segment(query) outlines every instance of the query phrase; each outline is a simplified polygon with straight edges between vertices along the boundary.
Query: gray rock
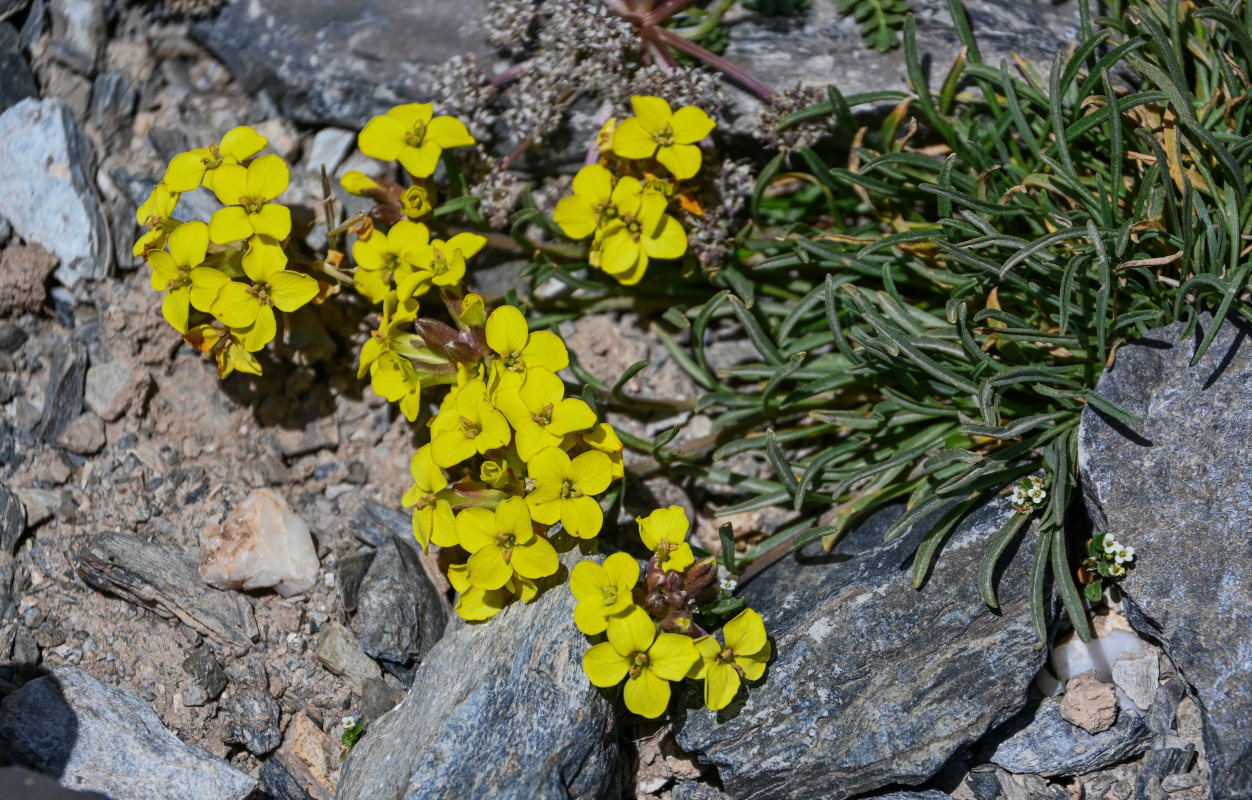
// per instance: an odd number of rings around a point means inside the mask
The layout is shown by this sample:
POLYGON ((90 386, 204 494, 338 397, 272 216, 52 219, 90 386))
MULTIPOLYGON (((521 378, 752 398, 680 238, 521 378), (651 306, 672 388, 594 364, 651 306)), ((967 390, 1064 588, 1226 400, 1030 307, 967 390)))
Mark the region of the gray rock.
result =
POLYGON ((210 797, 225 800, 243 800, 257 786, 256 780, 198 747, 186 745, 165 728, 153 710, 133 691, 107 687, 82 670, 64 666, 48 676, 34 680, 0 702, 0 759, 58 776, 62 787, 100 791, 114 800, 202 800, 210 797))
POLYGON ((106 436, 103 421, 93 413, 86 412, 81 414, 70 422, 56 439, 56 444, 72 453, 83 455, 91 455, 100 451, 106 443, 106 436))
POLYGON ((1136 548, 1134 565, 1122 583, 1127 618, 1138 631, 1158 639, 1203 708, 1205 749, 1210 765, 1210 790, 1214 798, 1252 798, 1252 671, 1252 525, 1252 418, 1245 412, 1252 402, 1252 349, 1247 328, 1227 321, 1196 368, 1188 365, 1202 336, 1213 322, 1204 314, 1193 337, 1180 343, 1181 324, 1170 325, 1118 350, 1116 364, 1101 377, 1096 392, 1138 415, 1145 424, 1132 430, 1087 408, 1080 429, 1078 459, 1086 503, 1097 530, 1114 532, 1120 542, 1136 548), (1187 552, 1209 554, 1219 560, 1179 557, 1181 540, 1187 552))
POLYGON ((23 11, 29 3, 29 0, 0 0, 0 20, 5 20, 23 11))
MULTIPOLYGON (((937 772, 954 752, 1015 715, 1025 705, 1027 688, 1045 658, 1030 624, 1027 562, 1037 540, 1033 529, 1020 540, 1021 554, 1006 553, 998 586, 999 612, 989 609, 981 599, 975 582, 985 547, 1012 511, 1000 502, 976 510, 950 534, 922 591, 913 589, 909 570, 924 523, 889 544, 882 544, 882 533, 901 512, 899 507, 884 509, 847 536, 831 555, 811 547, 773 565, 747 585, 743 595, 749 606, 761 611, 776 654, 763 679, 721 713, 692 707, 676 736, 681 748, 717 766, 725 788, 735 798, 840 799, 892 784, 918 784, 937 772)), ((688 696, 694 707, 700 702, 693 691, 688 696)))
MULTIPOLYGON (((728 43, 723 56, 775 90, 791 89, 800 84, 822 88, 834 84, 845 94, 883 90, 907 90, 907 74, 902 46, 882 54, 864 44, 857 21, 840 13, 834 2, 811 2, 806 13, 790 18, 769 18, 743 11, 729 15, 728 43)), ((1079 37, 1078 4, 1070 0, 1054 3, 1048 0, 996 1, 964 4, 982 59, 995 67, 1003 57, 1012 65, 1012 53, 1037 62, 1047 62, 1079 37)), ((945 0, 909 0, 917 25, 918 48, 922 58, 930 60, 930 82, 936 88, 961 47, 945 0)), ((743 110, 752 110, 756 103, 748 103, 743 110)))
POLYGON ((111 800, 104 795, 94 792, 79 792, 61 787, 53 778, 33 772, 22 767, 8 766, 0 768, 0 796, 18 798, 22 800, 111 800))
POLYGON ((1169 775, 1159 781, 1161 789, 1168 793, 1181 791, 1192 788, 1199 785, 1199 779, 1195 774, 1186 773, 1184 774, 1175 774, 1169 775))
POLYGON ((374 552, 363 552, 350 554, 340 559, 335 568, 343 607, 346 612, 353 613, 357 610, 357 599, 360 586, 367 571, 375 556, 374 552))
MULTIPOLYGON (((18 31, 9 23, 0 23, 0 75, 4 75, 4 80, 0 84, 0 113, 24 99, 37 97, 38 93, 31 71, 21 51, 21 41, 18 31)), ((1 242, 8 237, 0 237, 1 242)))
POLYGON ((85 378, 84 401, 86 408, 107 421, 116 421, 129 408, 142 401, 151 387, 151 376, 141 367, 133 366, 128 361, 120 359, 101 364, 94 364, 88 368, 85 378))
POLYGON ((194 707, 202 706, 216 699, 226 687, 228 677, 208 646, 199 646, 183 661, 182 668, 190 678, 182 692, 183 706, 194 707))
POLYGON ((336 622, 332 622, 325 630, 317 652, 318 660, 326 669, 351 681, 359 688, 364 686, 370 680, 381 680, 381 673, 377 664, 365 654, 359 641, 350 629, 336 622))
POLYGON ((1044 699, 1033 715, 1009 723, 1008 730, 997 732, 993 739, 999 741, 989 760, 1013 773, 1032 773, 1050 777, 1081 775, 1122 762, 1146 750, 1155 734, 1134 713, 1122 713, 1113 727, 1094 736, 1062 719, 1059 703, 1056 698, 1049 697, 1044 699))
POLYGON ((350 518, 349 527, 352 534, 362 541, 375 547, 380 547, 397 536, 412 535, 411 515, 399 511, 372 499, 366 499, 350 518))
POLYGON ((442 635, 447 621, 445 605, 421 565, 416 547, 404 542, 393 540, 382 545, 361 582, 357 597, 357 611, 354 624, 365 652, 379 660, 403 667, 411 664, 429 650, 442 635))
POLYGON ((313 800, 309 794, 290 774, 277 759, 267 759, 261 766, 259 773, 261 787, 272 800, 313 800))
MULTIPOLYGON (((402 704, 376 721, 346 759, 336 795, 340 800, 414 800, 431 797, 516 798, 565 798, 585 800, 607 796, 616 788, 617 735, 612 704, 588 682, 580 664, 588 643, 572 624, 573 597, 565 585, 545 592, 530 605, 515 604, 487 623, 474 626, 455 621, 441 640, 427 653, 402 704)), ((567 555, 563 560, 568 569, 576 561, 567 555)))
POLYGON ((287 116, 305 124, 332 124, 356 130, 370 117, 399 102, 429 101, 430 67, 462 53, 490 51, 474 22, 486 13, 483 0, 449 3, 438 0, 365 0, 346 6, 336 0, 254 0, 227 5, 215 19, 195 25, 192 33, 220 58, 249 92, 267 91, 287 116))
POLYGON ((333 176, 335 169, 351 152, 357 136, 354 131, 335 128, 325 128, 314 135, 305 158, 305 166, 307 170, 319 174, 324 165, 328 176, 333 176))
POLYGON ((258 632, 251 605, 243 596, 233 592, 224 592, 205 585, 199 575, 196 549, 143 541, 120 533, 105 531, 82 535, 72 540, 70 557, 76 571, 89 585, 151 609, 160 616, 176 618, 237 655, 249 649, 258 632))
MULTIPOLYGON (((1143 759, 1135 785, 1135 797, 1144 800, 1158 800, 1164 797, 1165 791, 1162 783, 1169 777, 1187 772, 1195 757, 1195 750, 1189 745, 1185 748, 1167 747, 1150 751, 1143 759)), ((1246 793, 1251 787, 1245 784, 1235 790, 1246 793)), ((1230 796, 1248 796, 1244 794, 1230 796)))
POLYGON ((862 800, 950 800, 950 796, 939 790, 929 789, 931 790, 913 791, 897 791, 880 794, 868 795, 862 798, 862 800))
POLYGON ((135 110, 139 97, 139 89, 126 75, 116 72, 106 72, 97 76, 93 84, 90 112, 91 120, 100 131, 102 140, 109 141, 122 132, 132 123, 135 110))
POLYGON ((0 549, 0 620, 9 620, 17 602, 13 591, 13 582, 16 566, 14 556, 7 551, 0 549))
POLYGON ((0 351, 7 353, 13 353, 24 344, 28 337, 28 335, 24 329, 14 323, 8 322, 0 323, 0 351))
POLYGON ((18 498, 9 490, 5 484, 0 483, 0 552, 12 554, 26 526, 26 511, 24 506, 18 498))
POLYGON ((82 412, 86 365, 86 355, 81 347, 67 342, 53 350, 48 379, 44 394, 44 405, 39 424, 43 439, 48 442, 55 442, 60 435, 82 412))
POLYGON ((104 52, 106 33, 106 4, 97 0, 53 0, 50 5, 50 19, 52 31, 52 52, 55 58, 88 78, 94 76, 104 52))
POLYGON ((90 143, 64 103, 52 97, 41 101, 28 97, 0 114, 0 162, 6 165, 0 176, 0 215, 8 219, 19 236, 28 242, 37 242, 61 259, 55 275, 64 285, 73 286, 85 278, 100 278, 108 273, 111 251, 105 219, 95 194, 93 155, 90 143))
POLYGON ((710 785, 695 781, 684 781, 676 784, 671 791, 672 800, 730 800, 730 796, 710 785))
POLYGON ((250 752, 257 755, 263 755, 273 750, 281 744, 281 732, 278 725, 282 709, 266 689, 248 687, 238 691, 221 705, 221 711, 225 718, 224 741, 241 745, 250 752))
POLYGON ((1168 734, 1172 729, 1176 712, 1180 703, 1186 692, 1186 683, 1179 678, 1175 677, 1158 687, 1147 716, 1144 723, 1157 735, 1162 737, 1168 734))
POLYGON ((1143 649, 1127 651, 1121 654, 1113 665, 1112 676, 1115 685, 1141 710, 1148 710, 1156 694, 1159 682, 1159 651, 1152 647, 1143 649))

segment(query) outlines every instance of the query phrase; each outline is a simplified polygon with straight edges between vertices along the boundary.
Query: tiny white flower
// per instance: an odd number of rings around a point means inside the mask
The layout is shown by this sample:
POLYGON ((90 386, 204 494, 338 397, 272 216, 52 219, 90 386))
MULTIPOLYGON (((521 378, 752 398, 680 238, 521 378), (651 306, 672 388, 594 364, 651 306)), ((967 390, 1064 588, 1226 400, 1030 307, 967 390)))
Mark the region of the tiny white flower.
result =
POLYGON ((734 592, 738 585, 737 581, 732 578, 725 578, 720 581, 720 588, 723 592, 732 593, 734 592))
POLYGON ((1109 534, 1106 534, 1103 540, 1103 549, 1106 554, 1111 554, 1120 549, 1120 546, 1113 536, 1109 534))
POLYGON ((1026 499, 1026 494, 1024 489, 1020 486, 1015 486, 1011 496, 1011 502, 1015 505, 1020 505, 1024 503, 1026 499))
POLYGON ((1134 559, 1134 547, 1121 547, 1114 555, 1115 563, 1121 564, 1134 559))
POLYGON ((1125 568, 1118 563, 1116 563, 1109 566, 1109 571, 1112 576, 1117 577, 1122 577, 1125 573, 1125 568))
POLYGON ((1029 490, 1028 494, 1032 502, 1036 505, 1042 503, 1046 496, 1046 491, 1038 486, 1036 486, 1029 490))
POLYGON ((347 715, 342 718, 341 723, 345 730, 353 728, 356 724, 356 720, 355 716, 351 715, 347 715))

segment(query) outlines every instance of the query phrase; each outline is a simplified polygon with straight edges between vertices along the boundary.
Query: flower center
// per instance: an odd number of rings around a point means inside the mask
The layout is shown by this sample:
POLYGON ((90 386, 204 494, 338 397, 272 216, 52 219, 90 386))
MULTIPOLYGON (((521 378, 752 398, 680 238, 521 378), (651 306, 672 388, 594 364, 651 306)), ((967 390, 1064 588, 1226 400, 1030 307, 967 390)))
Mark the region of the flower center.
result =
POLYGON ((635 242, 639 242, 642 232, 642 223, 636 218, 626 213, 623 218, 628 233, 635 242))
POLYGON ((260 304, 264 305, 273 306, 271 295, 271 288, 269 284, 262 282, 249 287, 248 291, 254 295, 260 304))
POLYGON ((245 196, 240 198, 240 205, 244 208, 247 213, 252 214, 259 213, 266 201, 264 197, 249 197, 245 196))
POLYGON ((440 249, 435 249, 433 254, 432 267, 433 272, 437 275, 443 275, 449 271, 450 265, 445 254, 440 249))
POLYGON ((636 652, 631 661, 631 665, 629 669, 629 677, 633 678, 637 678, 644 668, 649 665, 649 658, 646 652, 636 652))
POLYGON ((611 606, 617 603, 619 598, 617 586, 604 586, 602 590, 605 606, 611 606))
POLYGON ((461 428, 465 437, 469 439, 473 439, 482 432, 482 425, 463 416, 460 419, 461 428))
POLYGON ((563 499, 570 499, 583 496, 583 492, 574 483, 571 479, 567 478, 562 481, 560 496, 563 499))
POLYGON ((593 205, 593 211, 595 212, 598 224, 602 224, 617 217, 618 213, 615 205, 610 201, 606 201, 598 205, 593 205))
POLYGON ((426 131, 426 123, 419 121, 414 124, 413 128, 404 134, 404 141, 406 145, 417 148, 423 144, 426 131))
POLYGON ((553 404, 549 403, 538 412, 531 414, 533 422, 544 428, 552 422, 553 404))
POLYGON ((653 135, 654 140, 658 146, 663 147, 673 146, 675 142, 674 137, 674 132, 671 124, 667 123, 662 129, 653 135))
POLYGON ((524 373, 525 369, 525 361, 520 351, 516 351, 503 356, 503 362, 504 368, 510 372, 519 373, 524 373))

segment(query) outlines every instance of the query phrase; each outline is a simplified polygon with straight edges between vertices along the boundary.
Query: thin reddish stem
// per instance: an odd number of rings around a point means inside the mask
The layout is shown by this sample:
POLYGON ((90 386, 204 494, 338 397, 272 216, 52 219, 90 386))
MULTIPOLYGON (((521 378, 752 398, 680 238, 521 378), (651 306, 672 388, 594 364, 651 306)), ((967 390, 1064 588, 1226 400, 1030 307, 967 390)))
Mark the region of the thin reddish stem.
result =
POLYGON ((645 14, 643 22, 646 25, 655 25, 668 19, 683 9, 699 1, 697 0, 669 0, 657 8, 645 14))
POLYGON ((744 70, 725 59, 677 35, 666 29, 657 27, 649 27, 640 34, 662 45, 669 45, 694 57, 725 74, 744 88, 766 101, 772 100, 776 94, 771 88, 752 76, 744 70))

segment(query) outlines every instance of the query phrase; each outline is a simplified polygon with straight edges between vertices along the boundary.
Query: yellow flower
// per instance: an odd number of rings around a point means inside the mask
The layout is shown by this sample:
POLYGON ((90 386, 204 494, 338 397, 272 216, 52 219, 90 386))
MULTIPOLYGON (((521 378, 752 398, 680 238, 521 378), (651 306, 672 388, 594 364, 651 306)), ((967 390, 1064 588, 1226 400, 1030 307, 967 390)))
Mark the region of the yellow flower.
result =
POLYGON ((252 161, 246 168, 239 165, 223 165, 217 169, 213 183, 213 190, 217 197, 226 207, 214 213, 209 224, 210 240, 216 244, 224 244, 257 235, 267 236, 276 240, 286 239, 291 229, 291 211, 283 205, 269 202, 285 191, 289 181, 289 169, 278 155, 266 155, 252 161))
POLYGON ((460 310, 457 316, 462 330, 468 330, 475 326, 484 326, 487 318, 485 302, 481 294, 469 293, 462 298, 460 310))
POLYGON ((361 378, 376 360, 385 353, 394 352, 405 357, 414 357, 422 351, 414 343, 417 336, 410 330, 418 309, 416 303, 408 306, 401 305, 393 292, 384 297, 382 316, 378 327, 363 344, 361 349, 357 377, 361 378))
POLYGON ((743 679, 756 680, 762 676, 773 653, 760 614, 752 609, 747 609, 726 623, 723 629, 724 647, 711 635, 698 638, 694 644, 701 658, 689 676, 705 680, 704 691, 705 704, 709 709, 718 710, 726 707, 736 695, 743 679))
POLYGON ((509 587, 488 590, 474 586, 469 581, 467 564, 453 564, 448 567, 447 576, 451 585, 459 595, 455 609, 459 616, 468 621, 475 622, 485 621, 493 617, 510 602, 509 587))
POLYGON ((582 167, 575 177, 572 185, 573 195, 561 199, 555 209, 553 219, 570 239, 585 239, 618 215, 612 199, 615 182, 611 172, 599 163, 582 167))
POLYGON ((456 532, 459 543, 470 555, 468 562, 468 576, 471 584, 489 590, 503 587, 515 574, 533 580, 549 576, 556 572, 559 566, 559 559, 553 546, 544 538, 535 534, 525 502, 519 497, 511 497, 500 502, 494 512, 483 508, 467 508, 456 516, 456 532))
POLYGON ((537 366, 529 369, 518 390, 498 391, 496 395, 498 406, 516 432, 515 440, 518 453, 522 460, 528 462, 542 449, 559 446, 565 434, 589 428, 596 423, 596 415, 584 401, 573 398, 564 398, 564 384, 551 370, 537 366))
POLYGON ((180 197, 179 193, 170 191, 164 183, 158 183, 150 195, 137 210, 137 220, 140 226, 148 229, 135 243, 132 252, 135 257, 146 257, 150 252, 164 248, 168 236, 179 223, 172 216, 180 197))
MULTIPOLYGON (((643 191, 624 196, 618 204, 619 216, 605 226, 599 238, 599 257, 596 265, 625 285, 633 285, 641 279, 650 258, 672 259, 681 257, 686 251, 688 245, 686 234, 678 220, 665 213, 668 203, 664 196, 657 192, 643 191)), ((618 183, 620 188, 627 178, 618 183)))
POLYGON ((192 328, 184 334, 183 340, 207 356, 212 355, 217 361, 219 378, 225 378, 235 370, 256 375, 262 375, 260 363, 251 353, 244 349, 240 335, 235 331, 222 327, 218 324, 206 324, 192 328))
POLYGON ((352 170, 340 177, 340 183, 344 190, 353 195, 364 197, 373 197, 366 192, 374 191, 385 191, 384 187, 374 179, 359 171, 352 170))
POLYGON ((224 165, 237 165, 259 152, 267 145, 267 139, 248 126, 239 126, 227 132, 219 146, 215 143, 206 148, 197 148, 174 157, 168 166, 162 181, 174 192, 192 191, 203 183, 206 188, 213 189, 217 170, 224 165))
POLYGON ((637 518, 640 537, 645 547, 654 552, 658 558, 658 564, 662 569, 678 571, 684 570, 694 562, 694 556, 689 544, 684 541, 689 528, 689 523, 685 510, 680 506, 672 505, 665 509, 657 509, 645 518, 637 518))
POLYGON ((353 278, 356 285, 373 303, 381 302, 391 290, 393 282, 399 283, 417 268, 417 257, 429 244, 429 230, 425 225, 407 220, 402 220, 394 225, 389 232, 374 229, 367 238, 359 238, 353 243, 352 252, 357 268, 353 278))
POLYGON ((581 632, 587 635, 598 635, 606 630, 609 618, 628 610, 632 605, 632 591, 639 579, 640 569, 634 558, 625 553, 620 552, 609 555, 602 565, 590 560, 579 561, 570 572, 570 588, 577 601, 574 617, 576 625, 581 632))
POLYGON ((488 401, 486 386, 479 381, 473 381, 456 390, 454 400, 436 416, 431 429, 434 460, 440 467, 449 468, 471 457, 505 445, 512 435, 504 415, 488 401))
POLYGON ((207 227, 203 222, 193 221, 178 226, 169 236, 169 252, 157 251, 149 254, 148 262, 152 270, 151 285, 154 290, 166 292, 162 304, 163 317, 180 333, 187 333, 193 296, 201 302, 195 304, 200 310, 208 310, 203 304, 203 290, 210 291, 209 303, 216 291, 228 278, 217 270, 199 265, 205 260, 208 243, 207 227))
POLYGON ((228 282, 221 287, 211 307, 212 314, 231 328, 252 328, 244 340, 244 347, 253 352, 274 338, 276 327, 273 307, 290 313, 312 300, 318 291, 318 282, 310 276, 284 269, 287 259, 280 246, 261 237, 252 239, 251 245, 242 262, 244 271, 253 282, 251 286, 235 281, 228 282))
POLYGON ((404 190, 401 195, 401 210, 409 219, 418 219, 430 213, 433 209, 429 199, 429 193, 423 186, 415 184, 404 190))
POLYGON ((682 680, 699 658, 691 639, 683 634, 658 633, 650 617, 640 608, 634 607, 630 612, 608 620, 607 631, 608 641, 593 646, 584 654, 583 667, 592 684, 604 688, 614 686, 625 677, 624 701, 629 710, 646 718, 657 718, 668 706, 671 694, 669 682, 682 680))
POLYGON ((624 477, 624 445, 609 423, 600 423, 587 432, 582 434, 582 440, 589 446, 609 455, 612 465, 612 478, 616 480, 624 477))
POLYGON ((502 369, 502 384, 518 386, 529 368, 542 367, 555 372, 567 367, 569 363, 568 351, 560 337, 549 331, 529 332, 525 316, 515 307, 507 305, 498 308, 486 319, 486 344, 499 356, 502 369))
POLYGON ((594 495, 604 492, 611 480, 611 464, 608 456, 598 451, 585 452, 572 460, 557 446, 540 451, 528 462, 528 473, 536 488, 525 498, 533 519, 541 524, 550 525, 560 521, 566 532, 575 537, 589 539, 597 535, 603 524, 603 513, 594 495))
POLYGON ((434 171, 443 149, 473 145, 475 141, 461 121, 449 116, 432 117, 434 107, 430 104, 414 103, 396 106, 383 115, 373 117, 361 131, 358 141, 361 151, 368 156, 386 161, 398 160, 412 176, 421 178, 430 176, 434 171))
POLYGON ((414 483, 401 500, 405 507, 413 507, 413 527, 415 536, 425 552, 432 541, 440 547, 451 547, 458 543, 453 512, 449 501, 440 495, 449 485, 444 473, 434 462, 431 452, 431 445, 427 444, 417 450, 411 461, 411 472, 414 483))
POLYGON ((382 353, 370 364, 371 386, 375 393, 391 402, 397 403, 401 411, 410 422, 415 422, 421 411, 420 393, 422 388, 420 375, 412 362, 393 351, 387 351, 382 353))
POLYGON ((717 125, 705 112, 695 106, 684 106, 674 113, 666 100, 657 97, 635 96, 630 99, 636 116, 625 120, 618 124, 614 133, 612 147, 614 154, 625 158, 640 159, 654 155, 676 178, 685 179, 695 175, 701 164, 701 152, 696 144, 707 136, 717 125))
POLYGON ((432 284, 442 286, 453 286, 460 283, 465 274, 467 260, 479 252, 486 243, 485 237, 469 232, 462 232, 445 241, 437 239, 418 249, 411 255, 414 265, 414 271, 398 283, 397 290, 401 299, 406 300, 427 291, 432 284))

